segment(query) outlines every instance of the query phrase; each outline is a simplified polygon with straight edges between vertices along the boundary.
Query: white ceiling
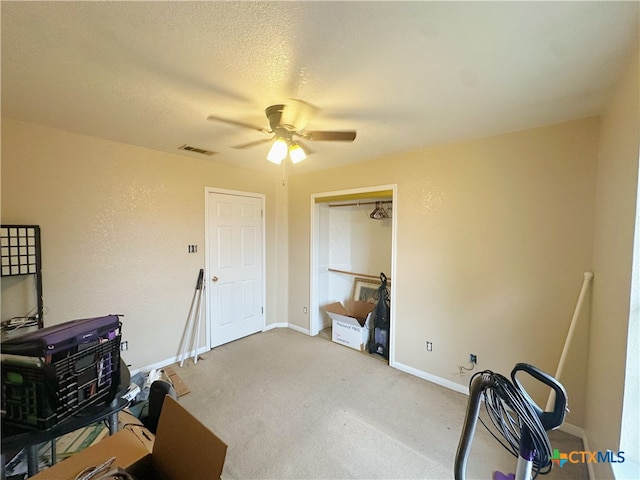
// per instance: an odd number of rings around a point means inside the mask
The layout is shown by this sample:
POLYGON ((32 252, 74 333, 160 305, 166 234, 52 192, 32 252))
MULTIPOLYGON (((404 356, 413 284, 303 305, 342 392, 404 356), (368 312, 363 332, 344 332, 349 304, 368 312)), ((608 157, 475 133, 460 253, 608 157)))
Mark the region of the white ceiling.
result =
POLYGON ((263 108, 297 97, 322 109, 307 125, 311 130, 358 130, 356 142, 312 142, 316 153, 288 171, 300 172, 346 164, 443 143, 491 135, 598 114, 638 42, 639 2, 166 2, 1 2, 2 116, 153 149, 256 169, 279 169, 265 160, 268 144, 240 151, 229 147, 261 138, 267 134, 205 119, 210 114, 268 127, 263 108), (183 143, 220 152, 214 157, 203 157, 177 150, 183 143))

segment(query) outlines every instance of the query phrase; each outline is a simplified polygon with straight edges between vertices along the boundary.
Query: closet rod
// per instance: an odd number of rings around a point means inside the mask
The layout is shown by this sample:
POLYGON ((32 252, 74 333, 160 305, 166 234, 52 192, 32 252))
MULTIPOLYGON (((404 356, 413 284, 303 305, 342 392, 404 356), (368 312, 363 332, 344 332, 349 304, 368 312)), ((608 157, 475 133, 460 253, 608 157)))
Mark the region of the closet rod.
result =
POLYGON ((336 205, 329 204, 329 207, 337 207, 352 206, 371 205, 375 205, 376 203, 387 204, 385 203, 392 204, 392 201, 388 200, 390 201, 367 202, 361 202, 345 204, 334 204, 336 205))
MULTIPOLYGON (((358 277, 371 278, 380 280, 380 276, 359 273, 341 270, 330 268, 326 269, 331 272, 334 272, 346 274, 358 277)), ((391 281, 391 278, 387 276, 387 280, 391 281)))

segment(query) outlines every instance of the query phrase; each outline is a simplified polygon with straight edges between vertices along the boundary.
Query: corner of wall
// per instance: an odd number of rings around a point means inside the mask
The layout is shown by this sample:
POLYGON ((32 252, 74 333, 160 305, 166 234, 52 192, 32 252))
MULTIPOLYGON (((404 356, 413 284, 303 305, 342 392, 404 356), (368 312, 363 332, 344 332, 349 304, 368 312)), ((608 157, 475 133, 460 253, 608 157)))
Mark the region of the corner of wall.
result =
MULTIPOLYGON (((619 450, 627 349, 634 231, 638 186, 638 159, 640 140, 638 127, 640 123, 639 72, 638 49, 617 85, 601 121, 598 159, 593 261, 594 280, 586 398, 585 431, 591 449, 595 451, 619 450)), ((595 478, 612 478, 611 467, 607 464, 597 464, 593 466, 595 478)))

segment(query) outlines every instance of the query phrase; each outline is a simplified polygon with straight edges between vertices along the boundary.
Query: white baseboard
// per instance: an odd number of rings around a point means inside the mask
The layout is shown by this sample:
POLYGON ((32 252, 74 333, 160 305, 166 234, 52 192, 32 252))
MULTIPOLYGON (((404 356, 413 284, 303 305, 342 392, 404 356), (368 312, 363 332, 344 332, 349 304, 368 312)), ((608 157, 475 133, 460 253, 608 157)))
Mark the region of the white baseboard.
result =
MULTIPOLYGON (((145 366, 130 370, 132 376, 140 372, 148 372, 154 369, 159 369, 180 361, 180 355, 176 355, 175 357, 171 357, 145 366)), ((287 323, 275 323, 264 326, 263 331, 268 331, 277 328, 290 328, 305 334, 309 335, 309 331, 299 326, 287 323)), ((206 346, 199 349, 198 354, 206 353, 208 350, 206 346)), ((193 350, 187 354, 186 359, 193 358, 194 356, 193 350)))
MULTIPOLYGON (((181 357, 180 355, 176 355, 176 356, 148 365, 141 367, 136 369, 130 370, 130 375, 132 376, 140 372, 148 372, 154 369, 160 369, 166 366, 176 363, 180 361, 181 357)), ((191 359, 195 356, 193 350, 186 355, 185 360, 191 359)), ((208 350, 206 346, 202 347, 198 350, 198 354, 206 353, 208 350)))
MULTIPOLYGON (((586 434, 583 428, 565 422, 557 429, 563 432, 580 438, 583 443, 584 451, 591 451, 588 447, 588 443, 587 439, 586 434)), ((592 462, 587 462, 587 466, 588 480, 595 479, 595 475, 592 462)))
POLYGON ((557 429, 565 433, 581 438, 584 443, 585 439, 585 434, 584 430, 580 427, 565 422, 557 429))
POLYGON ((286 328, 290 325, 287 323, 271 323, 273 324, 266 325, 263 330, 263 332, 271 330, 277 328, 286 328))
MULTIPOLYGON (((587 462, 587 467, 588 475, 589 479, 595 479, 596 477, 593 465, 591 462, 587 462)), ((585 432, 583 431, 582 439, 583 441, 584 450, 587 451, 591 451, 588 444, 588 440, 585 432)))
POLYGON ((310 330, 291 323, 289 323, 288 325, 287 323, 287 327, 291 329, 310 336, 310 330))
POLYGON ((452 381, 428 373, 395 361, 393 367, 410 374, 436 384, 463 394, 468 395, 469 391, 468 386, 464 386, 452 381))
POLYGON ((307 335, 311 335, 309 330, 294 324, 288 323, 276 323, 272 324, 266 325, 263 331, 268 331, 277 328, 289 328, 291 329, 307 335))

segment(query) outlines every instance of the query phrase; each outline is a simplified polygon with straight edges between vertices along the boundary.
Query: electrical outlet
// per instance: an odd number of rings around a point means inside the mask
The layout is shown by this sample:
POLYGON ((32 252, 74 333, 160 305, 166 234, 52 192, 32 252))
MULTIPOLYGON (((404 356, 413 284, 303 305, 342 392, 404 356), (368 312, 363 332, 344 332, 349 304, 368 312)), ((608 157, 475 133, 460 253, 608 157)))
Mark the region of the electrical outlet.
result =
POLYGON ((469 358, 470 363, 475 364, 477 364, 477 355, 470 353, 469 358))
POLYGON ((303 312, 304 314, 308 313, 308 309, 307 307, 303 307, 303 312))
POLYGON ((121 351, 127 351, 128 349, 128 341, 122 341, 120 347, 121 351))
POLYGON ((433 346, 432 342, 428 341, 426 341, 426 350, 428 351, 432 351, 433 346))

